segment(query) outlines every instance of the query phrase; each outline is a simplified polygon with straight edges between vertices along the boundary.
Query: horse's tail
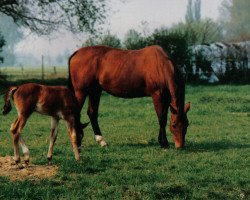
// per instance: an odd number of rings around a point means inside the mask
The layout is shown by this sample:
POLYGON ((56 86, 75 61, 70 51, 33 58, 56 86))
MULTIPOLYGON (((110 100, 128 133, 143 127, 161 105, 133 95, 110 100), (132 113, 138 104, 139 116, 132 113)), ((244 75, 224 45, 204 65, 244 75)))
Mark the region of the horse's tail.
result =
POLYGON ((77 52, 78 51, 74 52, 69 58, 68 63, 68 81, 67 85, 68 89, 74 93, 74 88, 72 82, 70 68, 70 62, 72 58, 77 52))
POLYGON ((5 94, 4 97, 4 103, 5 103, 3 107, 2 112, 3 115, 7 115, 11 110, 12 108, 10 99, 13 98, 13 95, 18 88, 19 87, 12 86, 12 88, 11 86, 5 94))

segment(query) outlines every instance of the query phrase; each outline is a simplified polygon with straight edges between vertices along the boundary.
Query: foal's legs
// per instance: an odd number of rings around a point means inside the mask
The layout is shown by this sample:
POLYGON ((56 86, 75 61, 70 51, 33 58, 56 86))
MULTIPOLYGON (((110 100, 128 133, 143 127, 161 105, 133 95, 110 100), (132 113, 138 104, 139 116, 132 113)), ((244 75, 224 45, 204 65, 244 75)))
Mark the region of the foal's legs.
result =
POLYGON ((47 157, 48 161, 48 165, 51 165, 52 161, 51 163, 52 159, 53 151, 53 147, 57 137, 58 128, 58 124, 59 120, 58 118, 52 117, 51 120, 51 128, 50 143, 48 152, 47 157))
POLYGON ((104 139, 101 133, 100 128, 98 122, 98 111, 101 94, 101 90, 95 89, 95 93, 93 92, 89 94, 89 104, 87 113, 91 122, 92 127, 94 132, 96 141, 103 147, 108 145, 107 144, 104 139))
POLYGON ((24 156, 24 160, 27 165, 29 163, 29 159, 30 155, 29 150, 25 143, 25 142, 20 134, 19 139, 19 143, 22 149, 24 156))
POLYGON ((152 95, 152 97, 155 109, 157 114, 160 127, 159 133, 158 140, 161 146, 161 147, 165 148, 169 147, 169 144, 166 135, 166 130, 165 130, 167 122, 168 103, 167 101, 168 101, 167 97, 164 96, 166 95, 163 95, 158 91, 152 95))
MULTIPOLYGON (((13 139, 14 153, 14 159, 17 164, 20 162, 20 157, 18 143, 20 138, 20 134, 22 130, 26 123, 27 119, 28 118, 22 115, 19 115, 17 119, 16 119, 14 123, 12 123, 10 130, 12 134, 13 139)), ((25 152, 24 150, 25 153, 30 154, 28 153, 28 149, 25 144, 26 149, 27 148, 25 152)), ((25 143, 24 142, 21 138, 21 145, 25 143)), ((28 155, 27 159, 29 157, 28 155)), ((23 151, 24 149, 25 149, 24 147, 23 151)))
POLYGON ((65 119, 67 122, 68 131, 70 138, 73 149, 74 155, 75 153, 75 158, 76 160, 80 160, 80 156, 79 151, 77 144, 77 137, 76 133, 77 134, 74 126, 75 124, 75 120, 73 116, 70 116, 66 119, 65 119))

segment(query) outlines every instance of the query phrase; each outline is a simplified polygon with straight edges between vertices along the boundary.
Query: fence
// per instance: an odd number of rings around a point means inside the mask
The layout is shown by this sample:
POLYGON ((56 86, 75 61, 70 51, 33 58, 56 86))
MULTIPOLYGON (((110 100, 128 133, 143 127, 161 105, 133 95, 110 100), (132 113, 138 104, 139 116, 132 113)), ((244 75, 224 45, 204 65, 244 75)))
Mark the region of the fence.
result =
POLYGON ((48 79, 67 78, 68 76, 68 68, 66 67, 53 66, 49 67, 28 67, 20 66, 18 67, 1 67, 0 69, 0 73, 7 75, 7 79, 10 81, 22 80, 29 79, 37 79, 41 80, 48 79))

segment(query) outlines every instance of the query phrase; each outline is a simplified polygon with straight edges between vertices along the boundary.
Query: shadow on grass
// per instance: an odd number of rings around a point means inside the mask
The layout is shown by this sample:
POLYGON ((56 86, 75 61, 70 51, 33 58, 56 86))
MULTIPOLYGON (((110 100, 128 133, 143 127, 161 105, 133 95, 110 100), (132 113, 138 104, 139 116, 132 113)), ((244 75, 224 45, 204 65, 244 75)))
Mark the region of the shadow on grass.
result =
MULTIPOLYGON (((245 149, 250 148, 250 143, 238 143, 227 140, 222 140, 220 141, 216 141, 196 142, 187 142, 186 146, 182 149, 181 150, 181 151, 186 152, 208 152, 224 150, 237 149, 245 149)), ((147 143, 128 143, 122 144, 112 145, 112 147, 117 148, 156 148, 163 149, 165 148, 161 148, 160 145, 157 140, 152 139, 147 143)), ((170 142, 170 147, 166 149, 176 149, 174 143, 172 142, 170 142)))
POLYGON ((233 142, 228 140, 221 140, 219 141, 208 141, 199 143, 195 142, 188 142, 186 147, 185 150, 185 151, 190 152, 207 152, 223 150, 238 149, 243 149, 250 148, 250 144, 245 143, 245 144, 233 142))

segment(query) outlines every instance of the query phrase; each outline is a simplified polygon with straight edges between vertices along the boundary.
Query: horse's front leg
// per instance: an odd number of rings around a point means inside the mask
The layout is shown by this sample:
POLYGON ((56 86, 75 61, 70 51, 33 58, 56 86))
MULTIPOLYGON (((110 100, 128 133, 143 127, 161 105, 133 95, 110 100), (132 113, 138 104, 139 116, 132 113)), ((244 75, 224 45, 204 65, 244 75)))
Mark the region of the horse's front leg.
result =
POLYGON ((48 152, 47 157, 48 161, 48 165, 51 165, 52 163, 53 148, 57 137, 58 129, 58 125, 59 119, 58 119, 54 117, 52 117, 51 120, 51 128, 50 143, 48 152))
POLYGON ((99 127, 98 120, 98 111, 101 94, 101 90, 96 89, 94 93, 90 93, 89 96, 89 104, 87 113, 91 122, 92 127, 95 135, 95 140, 99 143, 101 147, 103 147, 107 146, 107 144, 104 139, 101 133, 101 131, 99 127))
POLYGON ((166 136, 166 130, 167 118, 167 114, 168 108, 165 95, 163 95, 158 91, 157 90, 152 96, 154 107, 158 118, 159 126, 160 126, 158 140, 162 148, 167 148, 169 147, 169 143, 166 136))

